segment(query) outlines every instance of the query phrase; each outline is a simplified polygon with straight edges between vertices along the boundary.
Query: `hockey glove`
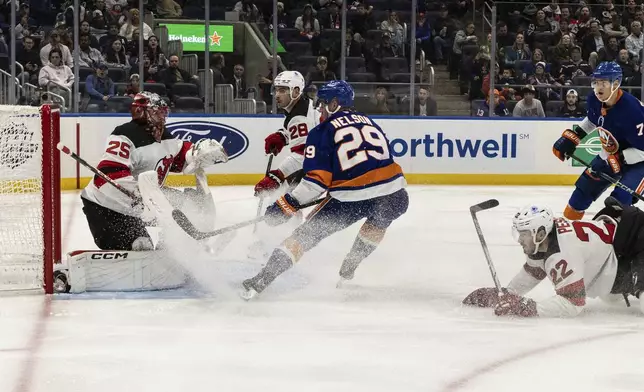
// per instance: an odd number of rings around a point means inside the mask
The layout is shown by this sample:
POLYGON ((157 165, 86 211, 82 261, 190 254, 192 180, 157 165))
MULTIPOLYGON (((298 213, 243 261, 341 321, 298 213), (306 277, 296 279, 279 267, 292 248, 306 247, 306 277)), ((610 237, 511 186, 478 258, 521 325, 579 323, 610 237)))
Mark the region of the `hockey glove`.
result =
POLYGON ((299 202, 289 194, 285 194, 285 195, 277 199, 277 201, 267 208, 265 215, 266 217, 266 223, 270 226, 277 226, 287 222, 290 218, 294 216, 300 208, 299 202))
POLYGON ((595 178, 599 178, 595 174, 602 172, 612 177, 618 177, 621 173, 623 161, 623 155, 619 152, 615 154, 610 154, 605 160, 598 156, 591 162, 590 175, 595 178))
POLYGON ((224 163, 228 161, 228 156, 223 146, 217 141, 213 139, 208 139, 204 138, 195 143, 186 154, 186 165, 183 171, 186 174, 193 174, 198 169, 207 167, 219 163, 224 163))
POLYGON ((495 288, 479 288, 468 295, 462 302, 465 305, 483 307, 494 307, 498 304, 499 291, 495 288))
POLYGON ((279 170, 273 170, 255 185, 254 192, 255 190, 255 196, 262 196, 266 193, 273 191, 277 189, 281 186, 285 179, 283 173, 279 170))
POLYGON ((288 139, 287 141, 286 135, 283 130, 280 130, 271 134, 265 138, 265 154, 271 154, 278 155, 284 147, 288 144, 288 139))
POLYGON ((573 130, 567 129, 563 132, 561 137, 554 143, 553 147, 553 151, 554 155, 562 161, 565 161, 575 150, 577 146, 584 137, 586 137, 586 132, 580 127, 574 125, 573 130))
POLYGON ((537 305, 534 300, 516 295, 508 292, 506 292, 499 296, 497 305, 495 307, 495 314, 498 316, 513 315, 523 317, 533 317, 538 316, 537 309, 537 305))

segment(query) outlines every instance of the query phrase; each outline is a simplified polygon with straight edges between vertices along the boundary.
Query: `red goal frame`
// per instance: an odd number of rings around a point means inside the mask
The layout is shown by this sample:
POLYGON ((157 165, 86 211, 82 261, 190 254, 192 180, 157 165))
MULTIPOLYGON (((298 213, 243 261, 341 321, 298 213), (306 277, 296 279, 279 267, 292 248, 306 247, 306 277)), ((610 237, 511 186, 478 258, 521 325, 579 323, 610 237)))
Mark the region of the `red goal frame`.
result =
POLYGON ((40 109, 42 137, 42 197, 43 219, 43 244, 44 248, 43 261, 43 282, 45 294, 53 294, 53 269, 55 263, 60 263, 62 254, 61 243, 61 194, 60 153, 57 147, 60 140, 60 110, 44 104, 40 109))

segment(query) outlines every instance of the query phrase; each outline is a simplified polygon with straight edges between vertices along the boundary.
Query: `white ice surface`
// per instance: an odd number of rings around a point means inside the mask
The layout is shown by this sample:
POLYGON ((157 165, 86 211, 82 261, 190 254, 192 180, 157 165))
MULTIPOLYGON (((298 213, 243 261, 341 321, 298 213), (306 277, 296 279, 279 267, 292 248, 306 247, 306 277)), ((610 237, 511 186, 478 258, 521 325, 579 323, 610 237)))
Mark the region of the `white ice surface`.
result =
MULTIPOLYGON (((247 258, 248 246, 255 240, 249 228, 242 230, 217 260, 196 254, 194 245, 182 250, 184 265, 193 265, 200 275, 201 290, 139 295, 88 294, 74 297, 58 297, 49 302, 42 296, 0 296, 0 392, 229 391, 239 392, 276 391, 417 392, 442 391, 644 391, 643 327, 644 318, 635 299, 629 309, 621 301, 612 306, 591 299, 584 313, 574 320, 497 318, 490 309, 463 308, 459 302, 473 289, 493 285, 467 207, 489 198, 499 198, 500 207, 480 214, 480 221, 502 282, 506 284, 524 262, 520 247, 512 242, 509 218, 522 205, 535 202, 547 203, 559 214, 566 203, 571 187, 449 187, 411 186, 409 212, 393 224, 379 249, 359 267, 354 280, 344 289, 334 288, 339 267, 357 232, 357 225, 323 242, 253 302, 245 303, 235 295, 241 281, 260 270, 263 260, 247 258)), ((218 227, 254 217, 257 204, 250 187, 213 187, 213 192, 218 208, 218 227)), ((76 192, 64 194, 64 250, 94 248, 76 192)), ((529 295, 538 300, 553 294, 547 280, 529 295)), ((286 231, 259 229, 269 244, 284 237, 286 231)))

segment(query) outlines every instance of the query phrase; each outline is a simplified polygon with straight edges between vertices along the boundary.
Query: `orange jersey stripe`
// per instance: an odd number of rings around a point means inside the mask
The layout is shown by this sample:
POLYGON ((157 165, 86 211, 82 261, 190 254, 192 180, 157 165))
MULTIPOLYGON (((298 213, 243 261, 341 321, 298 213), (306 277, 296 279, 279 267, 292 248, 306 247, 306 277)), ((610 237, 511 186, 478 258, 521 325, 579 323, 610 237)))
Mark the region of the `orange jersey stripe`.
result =
POLYGON ((331 189, 335 188, 354 187, 363 187, 374 183, 378 183, 392 178, 403 173, 401 168, 397 163, 393 163, 387 166, 370 171, 356 178, 349 180, 345 180, 333 181, 331 184, 331 189))
POLYGON ((332 173, 329 172, 324 170, 313 170, 306 173, 306 177, 307 177, 321 184, 322 184, 328 188, 331 185, 332 181, 332 173))
POLYGON ((644 191, 644 178, 639 184, 636 190, 636 193, 642 195, 644 191))

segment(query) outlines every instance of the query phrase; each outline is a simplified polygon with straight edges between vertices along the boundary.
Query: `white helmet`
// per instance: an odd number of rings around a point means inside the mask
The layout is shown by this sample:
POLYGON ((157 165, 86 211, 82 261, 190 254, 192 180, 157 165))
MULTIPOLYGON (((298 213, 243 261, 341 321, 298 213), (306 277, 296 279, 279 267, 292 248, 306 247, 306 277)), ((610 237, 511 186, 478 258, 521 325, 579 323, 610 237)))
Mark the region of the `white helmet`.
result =
POLYGON ((522 208, 519 212, 516 213, 513 219, 513 235, 515 236, 515 240, 518 239, 519 233, 521 231, 530 231, 535 245, 535 249, 534 253, 536 253, 540 244, 545 240, 552 230, 554 226, 554 217, 552 211, 547 207, 535 205, 531 205, 522 208), (541 241, 537 241, 536 238, 538 231, 542 226, 545 230, 546 235, 541 241))
POLYGON ((299 98, 304 91, 305 85, 305 80, 301 73, 297 71, 283 71, 277 75, 273 82, 273 89, 280 87, 288 87, 289 89, 291 99, 295 99, 299 98), (295 87, 299 87, 299 94, 296 96, 293 95, 295 87))

